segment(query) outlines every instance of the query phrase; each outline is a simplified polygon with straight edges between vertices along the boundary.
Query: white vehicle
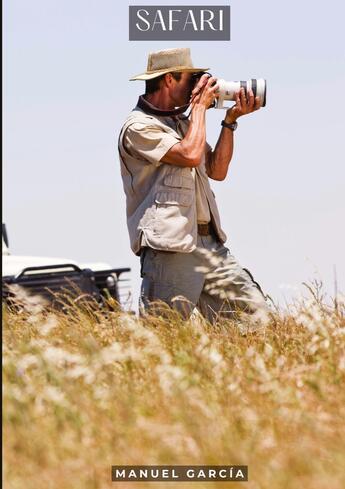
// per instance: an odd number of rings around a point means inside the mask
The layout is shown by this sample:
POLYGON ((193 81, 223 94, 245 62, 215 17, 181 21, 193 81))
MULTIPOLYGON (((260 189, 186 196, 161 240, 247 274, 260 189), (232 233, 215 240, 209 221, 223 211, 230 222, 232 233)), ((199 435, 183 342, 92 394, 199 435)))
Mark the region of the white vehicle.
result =
POLYGON ((129 294, 128 279, 119 278, 123 273, 129 272, 131 268, 112 268, 108 263, 85 263, 81 264, 73 260, 60 258, 12 255, 9 250, 9 246, 5 224, 2 224, 2 278, 3 290, 2 294, 3 300, 11 300, 15 294, 15 289, 24 290, 29 296, 39 296, 55 307, 63 308, 63 296, 69 295, 75 299, 82 298, 96 299, 100 304, 104 298, 111 297, 123 306, 129 294))

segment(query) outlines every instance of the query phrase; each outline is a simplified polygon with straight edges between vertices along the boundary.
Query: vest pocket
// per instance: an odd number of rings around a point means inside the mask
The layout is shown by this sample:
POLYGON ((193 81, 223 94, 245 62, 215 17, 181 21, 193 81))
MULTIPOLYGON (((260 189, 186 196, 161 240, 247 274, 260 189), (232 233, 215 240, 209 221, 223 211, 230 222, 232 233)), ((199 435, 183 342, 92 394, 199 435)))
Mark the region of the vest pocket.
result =
POLYGON ((168 205, 187 206, 191 206, 193 199, 193 195, 189 193, 176 192, 168 191, 161 191, 156 194, 155 199, 155 203, 159 205, 168 205))
POLYGON ((164 177, 164 185, 171 187, 193 189, 195 184, 192 176, 188 177, 180 175, 172 174, 170 174, 164 177))

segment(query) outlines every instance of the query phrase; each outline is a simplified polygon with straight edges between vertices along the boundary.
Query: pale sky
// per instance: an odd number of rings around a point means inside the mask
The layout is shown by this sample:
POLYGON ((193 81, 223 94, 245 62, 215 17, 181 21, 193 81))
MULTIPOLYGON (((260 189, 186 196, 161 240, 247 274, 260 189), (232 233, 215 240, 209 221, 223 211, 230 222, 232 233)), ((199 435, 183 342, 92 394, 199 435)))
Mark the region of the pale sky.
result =
MULTIPOLYGON (((345 166, 344 149, 345 77, 344 3, 339 0, 315 1, 231 0, 232 41, 204 42, 128 42, 128 3, 111 0, 4 0, 4 203, 3 220, 7 225, 11 253, 16 254, 64 257, 81 261, 103 261, 117 267, 130 266, 132 287, 135 302, 139 291, 139 260, 130 250, 125 215, 125 202, 117 153, 117 137, 123 121, 144 89, 144 81, 128 82, 132 75, 146 70, 147 52, 174 47, 190 47, 194 64, 208 67, 216 77, 233 80, 264 77, 268 82, 267 106, 254 114, 238 119, 239 127, 235 134, 235 150, 228 177, 224 182, 212 182, 220 211, 223 228, 228 236, 227 245, 243 266, 249 268, 267 293, 282 304, 303 289, 302 282, 318 278, 324 281, 326 293, 333 294, 335 265, 339 289, 345 290, 344 223, 345 166)), ((210 144, 216 144, 224 111, 211 109, 207 112, 207 137, 210 144)), ((131 4, 186 5, 219 5, 227 2, 184 1, 158 1, 154 2, 132 1, 131 4)))

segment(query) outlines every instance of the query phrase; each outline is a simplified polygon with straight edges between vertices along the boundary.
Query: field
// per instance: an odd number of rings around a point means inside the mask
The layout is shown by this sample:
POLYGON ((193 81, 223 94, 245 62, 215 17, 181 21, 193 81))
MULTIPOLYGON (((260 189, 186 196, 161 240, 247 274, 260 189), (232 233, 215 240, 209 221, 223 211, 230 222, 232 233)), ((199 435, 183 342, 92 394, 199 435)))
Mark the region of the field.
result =
POLYGON ((67 313, 53 313, 30 301, 20 312, 4 308, 3 330, 4 434, 4 488, 9 489, 50 489, 157 488, 211 488, 234 487, 256 489, 343 489, 345 485, 345 338, 344 301, 340 299, 326 303, 314 287, 302 298, 284 311, 275 310, 270 324, 264 331, 242 335, 235 323, 225 321, 213 326, 196 317, 186 322, 171 312, 168 318, 152 317, 142 320, 116 309, 104 311, 69 304, 67 313), (190 482, 186 483, 111 482, 111 464, 249 465, 249 481, 245 483, 190 482))

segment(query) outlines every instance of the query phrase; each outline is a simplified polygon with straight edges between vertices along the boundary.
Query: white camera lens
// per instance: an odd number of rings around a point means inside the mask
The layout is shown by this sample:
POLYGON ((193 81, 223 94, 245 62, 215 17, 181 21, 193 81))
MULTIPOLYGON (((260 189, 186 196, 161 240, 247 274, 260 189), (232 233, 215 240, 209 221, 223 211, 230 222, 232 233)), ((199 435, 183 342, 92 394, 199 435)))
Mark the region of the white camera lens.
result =
POLYGON ((266 105, 266 97, 267 85, 265 79, 260 78, 258 79, 252 79, 245 81, 227 81, 223 79, 218 79, 219 91, 219 96, 216 102, 216 108, 228 108, 224 106, 224 101, 228 100, 235 101, 236 97, 236 93, 240 91, 241 88, 244 88, 246 94, 251 90, 253 91, 254 97, 260 97, 260 106, 263 107, 266 105))

